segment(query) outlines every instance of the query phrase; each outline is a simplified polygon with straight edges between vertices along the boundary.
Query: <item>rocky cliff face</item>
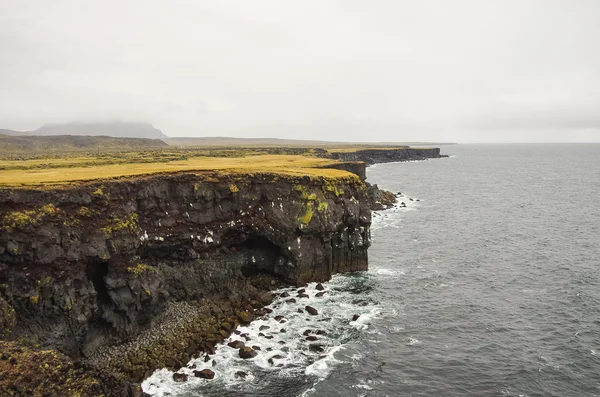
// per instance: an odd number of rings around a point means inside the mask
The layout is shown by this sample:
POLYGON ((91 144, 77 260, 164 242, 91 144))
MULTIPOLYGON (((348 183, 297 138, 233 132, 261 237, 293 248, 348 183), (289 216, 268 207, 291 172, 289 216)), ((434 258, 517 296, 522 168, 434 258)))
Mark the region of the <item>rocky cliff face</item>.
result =
POLYGON ((335 179, 273 175, 245 176, 183 173, 175 175, 160 175, 132 180, 118 180, 52 189, 0 189, 0 330, 6 335, 29 338, 43 347, 56 348, 72 357, 88 361, 138 381, 158 367, 184 365, 191 355, 211 348, 230 333, 235 324, 250 321, 260 307, 270 300, 268 290, 284 283, 300 285, 309 281, 328 280, 333 273, 366 270, 371 218, 365 183, 355 175, 335 179))
POLYGON ((342 152, 332 152, 329 157, 345 161, 361 161, 370 164, 405 161, 424 160, 430 158, 439 158, 444 156, 440 154, 440 148, 416 148, 404 147, 406 148, 388 149, 370 149, 342 152))

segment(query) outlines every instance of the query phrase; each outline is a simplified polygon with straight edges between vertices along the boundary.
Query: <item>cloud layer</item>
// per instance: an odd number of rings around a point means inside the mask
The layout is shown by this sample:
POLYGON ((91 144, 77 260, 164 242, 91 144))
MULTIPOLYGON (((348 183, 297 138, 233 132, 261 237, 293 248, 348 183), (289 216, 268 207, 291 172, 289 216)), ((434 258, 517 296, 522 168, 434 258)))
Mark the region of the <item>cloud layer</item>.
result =
POLYGON ((269 0, 159 1, 155 0, 84 2, 78 0, 38 1, 19 0, 0 3, 0 128, 33 129, 44 123, 104 120, 125 120, 151 122, 170 136, 249 136, 362 141, 600 141, 600 3, 594 0, 563 1, 527 0, 468 1, 322 0, 295 2, 269 0))

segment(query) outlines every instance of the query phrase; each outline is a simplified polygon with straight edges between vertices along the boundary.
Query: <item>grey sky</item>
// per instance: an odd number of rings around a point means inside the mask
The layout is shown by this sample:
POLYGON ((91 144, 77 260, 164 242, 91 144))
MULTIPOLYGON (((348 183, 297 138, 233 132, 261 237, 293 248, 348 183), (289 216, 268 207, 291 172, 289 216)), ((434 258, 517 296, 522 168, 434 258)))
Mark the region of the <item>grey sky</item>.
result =
POLYGON ((262 0, 166 1, 0 0, 0 128, 33 129, 50 122, 125 120, 150 122, 170 136, 250 136, 362 141, 600 141, 600 0, 484 0, 372 0, 304 1, 262 0))

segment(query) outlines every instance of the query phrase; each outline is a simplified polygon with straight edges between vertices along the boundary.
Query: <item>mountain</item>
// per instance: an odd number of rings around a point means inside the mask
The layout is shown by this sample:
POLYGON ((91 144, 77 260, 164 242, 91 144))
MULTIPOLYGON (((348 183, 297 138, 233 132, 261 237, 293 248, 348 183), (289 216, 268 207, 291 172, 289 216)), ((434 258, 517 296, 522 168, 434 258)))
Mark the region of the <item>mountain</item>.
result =
POLYGON ((96 136, 105 136, 135 138, 164 139, 169 138, 150 124, 142 123, 120 122, 110 122, 108 123, 78 123, 56 124, 47 124, 34 131, 31 132, 32 135, 45 136, 59 135, 96 136))
POLYGON ((140 150, 167 146, 167 144, 161 140, 157 139, 135 138, 123 138, 104 136, 81 136, 67 135, 45 136, 21 135, 22 136, 6 135, 0 134, 0 155, 4 153, 28 151, 29 152, 49 151, 60 152, 66 152, 80 150, 140 150))

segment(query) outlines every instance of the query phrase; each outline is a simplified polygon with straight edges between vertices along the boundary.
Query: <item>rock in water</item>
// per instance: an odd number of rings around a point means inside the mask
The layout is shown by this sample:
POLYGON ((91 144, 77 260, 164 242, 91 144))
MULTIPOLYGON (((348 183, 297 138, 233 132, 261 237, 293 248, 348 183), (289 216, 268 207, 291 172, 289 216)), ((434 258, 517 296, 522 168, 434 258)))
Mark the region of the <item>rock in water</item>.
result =
POLYGON ((327 292, 325 291, 320 291, 322 292, 318 292, 315 296, 317 297, 321 297, 327 292))
POLYGON ((320 291, 323 291, 324 290, 324 286, 320 283, 318 283, 315 288, 320 291))
POLYGON ((188 379, 188 375, 183 373, 177 373, 177 372, 173 374, 173 380, 176 382, 186 382, 188 379))
POLYGON ((316 309, 311 306, 306 305, 305 310, 311 315, 317 315, 319 314, 317 309, 316 309))
POLYGON ((250 347, 244 347, 239 349, 239 357, 243 359, 248 359, 256 357, 258 354, 255 350, 250 347))
POLYGON ((234 340, 236 341, 229 342, 227 345, 232 348, 237 349, 243 348, 245 345, 245 343, 239 340, 234 340))
POLYGON ((193 372, 195 377, 197 377, 205 379, 213 379, 215 375, 214 371, 213 371, 210 369, 204 369, 200 371, 195 371, 193 372))
POLYGON ((353 314, 352 321, 357 321, 360 317, 360 315, 356 314, 354 316, 353 314))
POLYGON ((235 373, 235 377, 237 378, 241 378, 243 379, 248 375, 247 372, 242 371, 238 371, 235 373))

